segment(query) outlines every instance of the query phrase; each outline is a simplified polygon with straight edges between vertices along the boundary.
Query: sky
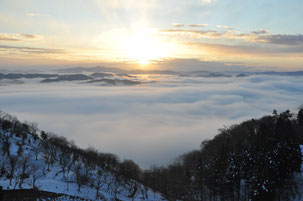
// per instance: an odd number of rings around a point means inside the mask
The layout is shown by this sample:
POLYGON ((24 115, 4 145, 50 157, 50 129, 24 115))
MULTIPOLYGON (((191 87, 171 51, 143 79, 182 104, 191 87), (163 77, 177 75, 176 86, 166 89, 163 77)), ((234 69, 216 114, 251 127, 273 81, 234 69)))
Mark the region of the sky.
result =
POLYGON ((272 114, 274 108, 281 112, 290 109, 294 114, 302 104, 303 96, 303 77, 272 76, 264 75, 254 75, 246 77, 224 77, 214 78, 192 77, 184 77, 169 75, 137 75, 137 79, 144 81, 154 81, 149 83, 133 86, 102 86, 84 83, 63 82, 48 84, 39 84, 34 80, 21 80, 23 84, 15 84, 3 81, 0 84, 0 109, 18 117, 22 121, 36 122, 41 130, 53 132, 72 140, 83 149, 92 146, 103 152, 115 153, 121 159, 132 159, 143 168, 148 168, 153 165, 166 165, 173 162, 177 157, 189 151, 198 149, 203 140, 211 139, 218 133, 218 129, 250 119, 272 114))
MULTIPOLYGON (((109 0, 0 0, 0 69, 22 69, 27 72, 34 68, 46 72, 52 68, 81 66, 86 67, 98 66, 115 67, 124 69, 192 71, 288 71, 303 70, 303 0, 109 0)), ((22 79, 17 81, 0 80, 0 110, 10 113, 24 120, 37 122, 40 128, 66 137, 82 147, 93 146, 101 151, 115 153, 121 158, 132 159, 146 169, 154 164, 166 165, 185 152, 198 148, 202 141, 213 137, 218 133, 217 129, 270 113, 275 109, 282 112, 287 109, 294 111, 302 104, 303 94, 302 77, 272 76, 255 74, 247 77, 223 77, 219 78, 185 77, 169 75, 135 75, 147 83, 134 86, 101 86, 70 82, 47 84, 22 79)))
MULTIPOLYGON (((286 1, 282 0, 147 0, 51 0, 0 0, 0 68, 58 66, 92 66, 96 65, 121 66, 125 68, 139 68, 143 69, 156 68, 161 68, 161 64, 177 64, 185 61, 189 65, 194 65, 194 70, 201 70, 206 62, 213 62, 222 64, 222 69, 228 70, 233 66, 239 66, 257 68, 263 70, 302 70, 303 52, 303 24, 301 23, 303 2, 299 0, 286 1)), ((186 64, 180 70, 188 70, 186 64)))

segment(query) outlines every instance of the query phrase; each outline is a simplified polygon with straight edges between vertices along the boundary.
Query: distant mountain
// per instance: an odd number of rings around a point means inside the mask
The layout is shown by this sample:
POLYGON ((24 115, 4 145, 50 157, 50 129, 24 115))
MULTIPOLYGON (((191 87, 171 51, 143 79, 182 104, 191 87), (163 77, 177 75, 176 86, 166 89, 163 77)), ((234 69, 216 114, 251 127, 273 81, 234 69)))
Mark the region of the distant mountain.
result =
POLYGON ((1 85, 9 84, 26 83, 26 81, 19 79, 41 79, 40 82, 43 83, 50 83, 66 81, 88 81, 85 83, 100 83, 106 85, 134 85, 142 83, 137 80, 132 80, 138 76, 136 75, 143 74, 168 75, 184 77, 200 78, 230 78, 228 77, 240 78, 259 75, 278 76, 284 76, 299 77, 303 76, 303 71, 285 72, 270 71, 260 72, 234 72, 230 71, 222 72, 197 71, 187 72, 179 72, 168 70, 124 70, 117 68, 111 68, 99 66, 95 67, 91 67, 89 68, 81 67, 58 69, 55 71, 58 73, 0 73, 0 77, 1 85))
POLYGON ((104 72, 108 73, 125 74, 160 74, 177 75, 181 73, 169 70, 129 70, 125 70, 118 68, 105 67, 101 66, 96 66, 98 67, 78 67, 72 68, 56 69, 55 72, 62 73, 83 73, 88 72, 99 73, 104 72))
POLYGON ((117 76, 131 78, 136 78, 137 76, 130 75, 122 73, 123 74, 119 73, 121 74, 116 74, 117 76))
POLYGON ((272 75, 287 76, 303 76, 303 71, 286 72, 279 72, 273 71, 270 71, 266 72, 255 73, 253 74, 257 74, 272 75))
POLYGON ((126 71, 130 74, 156 74, 171 75, 179 75, 180 73, 175 71, 167 70, 133 70, 131 71, 126 71))
POLYGON ((119 73, 124 73, 127 71, 117 68, 110 68, 101 66, 98 66, 94 67, 78 67, 70 68, 56 69, 55 72, 62 73, 83 73, 87 72, 94 73, 104 72, 119 73))
POLYGON ((241 73, 239 74, 237 74, 236 77, 245 77, 249 76, 249 74, 241 73))
POLYGON ((194 72, 182 73, 179 75, 182 77, 208 77, 212 78, 217 77, 246 77, 254 75, 262 75, 281 76, 303 76, 303 71, 287 72, 266 71, 264 72, 217 72, 199 71, 192 71, 194 72))
POLYGON ((103 73, 93 73, 89 75, 81 74, 20 74, 22 73, 16 74, 13 73, 5 74, 0 73, 0 80, 5 80, 1 83, 3 84, 7 83, 12 84, 22 84, 23 82, 24 81, 19 79, 23 78, 28 79, 41 78, 41 83, 50 83, 61 82, 66 81, 64 82, 81 81, 88 81, 85 83, 100 83, 101 85, 108 86, 128 86, 141 84, 142 82, 132 80, 130 79, 137 77, 123 73, 124 74, 103 73), (119 78, 120 76, 120 79, 116 79, 119 78), (117 78, 112 78, 115 77, 117 78))
POLYGON ((91 77, 86 75, 80 74, 72 74, 70 75, 59 75, 57 78, 53 79, 46 79, 41 81, 41 83, 60 82, 61 81, 77 81, 90 80, 93 78, 91 77))
POLYGON ((212 72, 202 71, 197 71, 193 72, 185 73, 178 75, 181 77, 203 77, 208 78, 225 77, 232 77, 232 74, 228 73, 229 74, 225 73, 212 72))
POLYGON ((114 77, 113 76, 113 74, 109 73, 93 73, 89 75, 92 77, 97 78, 114 77))
POLYGON ((194 76, 197 77, 214 77, 212 78, 221 77, 231 77, 233 76, 221 73, 208 73, 207 75, 203 75, 199 74, 194 76))
POLYGON ((18 79, 25 78, 29 79, 40 78, 51 78, 56 77, 59 75, 57 74, 28 74, 16 73, 12 73, 4 74, 0 73, 0 79, 18 79))
POLYGON ((141 82, 129 80, 112 79, 100 79, 96 80, 92 80, 87 82, 88 83, 100 83, 106 85, 113 85, 117 86, 118 84, 118 86, 125 85, 129 86, 130 85, 136 85, 141 84, 141 82))

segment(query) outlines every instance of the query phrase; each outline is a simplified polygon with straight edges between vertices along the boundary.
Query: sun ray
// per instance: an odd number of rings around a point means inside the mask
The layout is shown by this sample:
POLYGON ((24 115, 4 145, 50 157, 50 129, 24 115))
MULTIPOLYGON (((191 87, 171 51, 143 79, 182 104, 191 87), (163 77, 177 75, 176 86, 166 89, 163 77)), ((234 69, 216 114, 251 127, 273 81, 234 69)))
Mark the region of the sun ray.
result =
POLYGON ((157 36, 154 30, 147 28, 138 28, 133 31, 128 37, 126 37, 121 46, 121 48, 125 53, 126 57, 130 60, 143 65, 151 63, 154 60, 160 60, 164 58, 166 58, 170 56, 171 52, 166 41, 161 40, 161 38, 157 36))

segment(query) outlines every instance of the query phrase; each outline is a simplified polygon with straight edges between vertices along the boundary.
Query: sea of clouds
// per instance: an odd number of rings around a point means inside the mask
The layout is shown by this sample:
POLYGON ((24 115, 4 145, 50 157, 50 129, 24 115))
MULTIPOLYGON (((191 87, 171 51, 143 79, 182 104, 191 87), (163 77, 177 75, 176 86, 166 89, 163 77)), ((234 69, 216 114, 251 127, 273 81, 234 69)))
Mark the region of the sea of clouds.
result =
POLYGON ((303 77, 270 76, 260 75, 238 78, 233 77, 211 78, 202 78, 184 77, 165 75, 142 75, 135 79, 149 83, 133 86, 102 86, 80 83, 64 82, 49 84, 44 84, 36 82, 26 82, 22 84, 2 82, 0 86, 0 109, 16 116, 21 120, 33 121, 38 123, 40 129, 57 133, 75 141, 81 147, 93 146, 101 151, 115 153, 122 159, 131 159, 140 164, 143 168, 147 168, 154 164, 159 165, 166 165, 185 152, 199 148, 200 143, 206 139, 210 139, 218 133, 217 129, 249 119, 272 113, 275 108, 280 112, 290 108, 294 113, 303 102, 303 77))

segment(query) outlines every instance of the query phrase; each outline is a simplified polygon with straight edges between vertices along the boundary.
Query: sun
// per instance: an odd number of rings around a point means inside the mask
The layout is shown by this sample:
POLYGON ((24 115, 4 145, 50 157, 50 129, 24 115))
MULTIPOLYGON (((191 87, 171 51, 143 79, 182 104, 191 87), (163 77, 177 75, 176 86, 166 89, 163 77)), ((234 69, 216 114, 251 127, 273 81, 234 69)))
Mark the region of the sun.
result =
POLYGON ((151 61, 160 60, 169 57, 170 53, 168 46, 166 41, 161 40, 161 38, 156 35, 154 30, 146 28, 142 28, 138 29, 134 29, 129 36, 125 38, 125 40, 122 45, 122 49, 124 50, 126 58, 130 60, 143 65, 146 64, 153 62, 151 61))

